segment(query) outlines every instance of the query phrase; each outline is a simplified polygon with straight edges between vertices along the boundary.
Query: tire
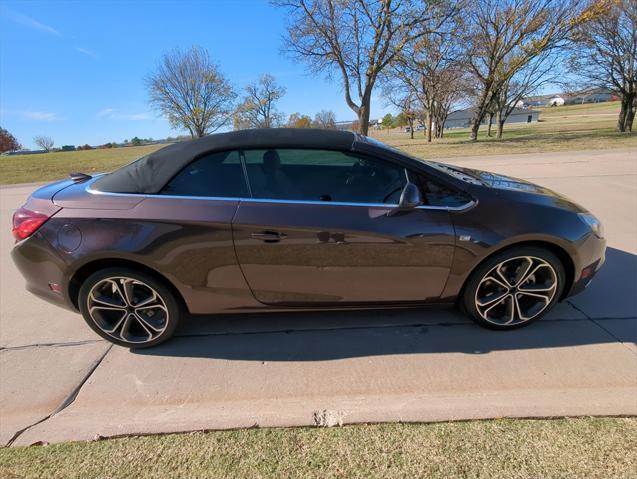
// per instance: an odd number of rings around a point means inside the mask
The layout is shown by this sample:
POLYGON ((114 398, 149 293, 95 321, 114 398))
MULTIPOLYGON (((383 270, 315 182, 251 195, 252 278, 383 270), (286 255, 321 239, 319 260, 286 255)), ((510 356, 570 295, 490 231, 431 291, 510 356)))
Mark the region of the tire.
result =
POLYGON ((176 297, 166 285, 152 276, 130 268, 107 268, 94 273, 85 280, 80 289, 78 301, 80 311, 88 326, 106 340, 118 345, 131 348, 146 348, 158 345, 173 336, 180 318, 181 309, 176 297))
POLYGON ((548 249, 532 246, 510 248, 487 259, 473 271, 466 283, 461 300, 462 307, 472 319, 482 326, 490 329, 507 330, 526 326, 538 320, 551 310, 560 298, 565 285, 565 270, 560 260, 548 249))

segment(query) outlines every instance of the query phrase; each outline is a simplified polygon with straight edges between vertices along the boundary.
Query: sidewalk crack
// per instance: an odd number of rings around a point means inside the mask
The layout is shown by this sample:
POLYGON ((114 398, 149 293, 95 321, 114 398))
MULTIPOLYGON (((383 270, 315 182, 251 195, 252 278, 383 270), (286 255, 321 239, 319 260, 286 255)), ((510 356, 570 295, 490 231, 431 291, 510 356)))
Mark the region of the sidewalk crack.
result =
POLYGON ((65 409, 74 402, 83 386, 87 382, 99 365, 100 365, 111 350, 113 346, 112 343, 101 356, 95 360, 86 373, 79 382, 61 403, 53 412, 33 423, 16 432, 10 440, 6 443, 6 447, 10 446, 25 432, 37 425, 51 418, 65 409))
MULTIPOLYGON (((583 310, 576 306, 570 301, 567 300, 566 303, 567 303, 579 312, 583 314, 586 318, 598 327, 623 346, 627 346, 623 340, 611 331, 605 327, 602 323, 586 314, 583 310)), ((632 352, 636 354, 631 348, 627 348, 632 352)), ((622 318, 615 318, 618 319, 624 319, 622 318)), ((608 319, 607 317, 603 319, 608 319)))
POLYGON ((12 346, 8 346, 0 347, 0 352, 7 351, 12 351, 32 348, 45 347, 60 347, 79 346, 101 342, 106 342, 102 339, 93 339, 89 340, 66 342, 37 343, 22 345, 12 346))

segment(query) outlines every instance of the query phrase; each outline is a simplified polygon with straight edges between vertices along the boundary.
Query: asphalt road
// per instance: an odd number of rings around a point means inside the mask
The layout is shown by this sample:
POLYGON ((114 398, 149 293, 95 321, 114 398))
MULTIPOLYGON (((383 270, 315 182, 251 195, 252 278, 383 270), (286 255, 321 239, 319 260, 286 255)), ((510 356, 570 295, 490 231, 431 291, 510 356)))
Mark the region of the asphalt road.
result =
POLYGON ((438 310, 217 316, 185 323, 176 339, 155 349, 134 351, 112 346, 92 333, 77 314, 66 312, 33 297, 23 289, 23 280, 8 257, 12 244, 10 216, 35 186, 0 187, 0 444, 22 445, 132 434, 259 426, 318 425, 389 421, 430 421, 475 418, 637 414, 637 150, 600 151, 461 158, 449 162, 526 178, 565 194, 597 214, 604 222, 609 243, 607 263, 586 292, 559 305, 546 319, 527 328, 506 333, 482 330, 453 310, 438 310))

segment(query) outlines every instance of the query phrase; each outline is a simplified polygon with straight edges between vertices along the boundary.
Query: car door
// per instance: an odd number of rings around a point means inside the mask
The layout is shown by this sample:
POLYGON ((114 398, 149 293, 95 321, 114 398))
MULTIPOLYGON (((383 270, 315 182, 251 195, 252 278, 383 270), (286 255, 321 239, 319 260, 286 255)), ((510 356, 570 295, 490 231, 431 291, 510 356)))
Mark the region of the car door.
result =
POLYGON ((233 232, 237 257, 245 277, 256 299, 264 304, 298 306, 309 305, 336 305, 431 301, 440 296, 448 276, 454 247, 454 235, 448 212, 442 208, 419 207, 393 214, 408 174, 402 166, 382 160, 338 151, 278 149, 274 150, 250 150, 242 152, 253 199, 241 201, 233 222, 233 232))
POLYGON ((168 182, 158 195, 149 195, 138 208, 139 214, 153 220, 155 226, 149 230, 147 243, 143 245, 143 254, 149 257, 148 264, 167 275, 180 289, 188 302, 189 310, 197 314, 257 305, 237 262, 234 247, 231 223, 241 199, 249 196, 244 170, 238 151, 221 151, 204 154, 186 166, 168 182))

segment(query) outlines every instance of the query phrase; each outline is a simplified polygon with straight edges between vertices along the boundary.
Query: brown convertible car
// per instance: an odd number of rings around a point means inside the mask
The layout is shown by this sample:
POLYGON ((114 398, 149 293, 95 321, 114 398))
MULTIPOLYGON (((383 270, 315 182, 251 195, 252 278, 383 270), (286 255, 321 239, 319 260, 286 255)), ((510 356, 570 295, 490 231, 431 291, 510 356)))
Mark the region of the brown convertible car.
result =
POLYGON ((37 189, 13 217, 13 232, 16 242, 12 255, 31 292, 58 305, 81 312, 89 326, 106 339, 124 346, 149 347, 171 337, 182 314, 344 308, 413 307, 429 303, 457 303, 475 322, 494 329, 512 329, 539 319, 557 302, 582 290, 604 262, 605 242, 600 222, 583 208, 544 187, 496 174, 419 160, 369 138, 352 133, 326 130, 268 129, 225 133, 170 145, 106 175, 81 175, 37 189))

